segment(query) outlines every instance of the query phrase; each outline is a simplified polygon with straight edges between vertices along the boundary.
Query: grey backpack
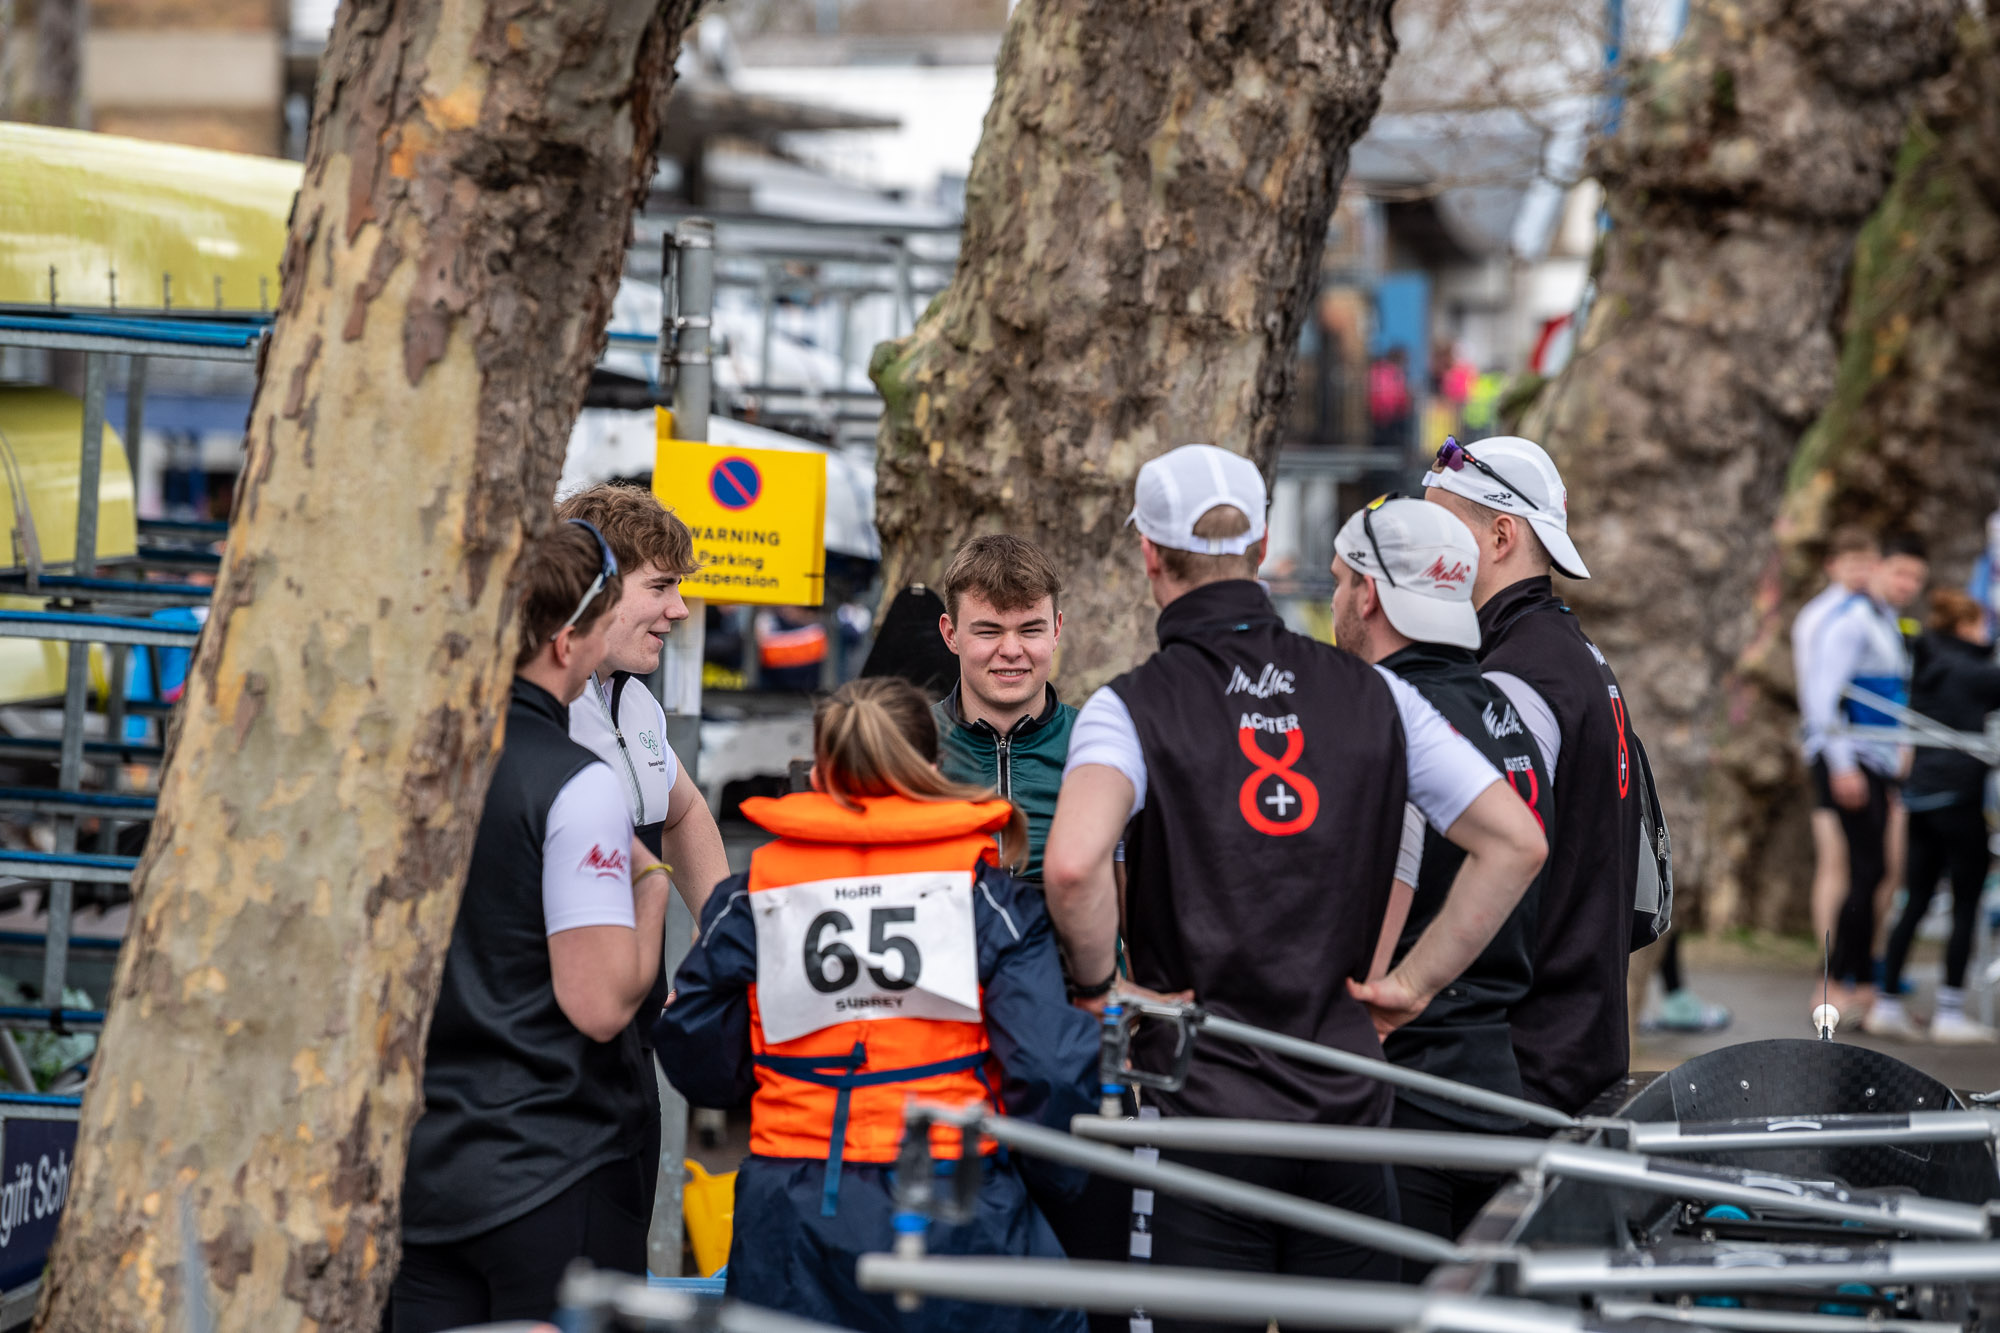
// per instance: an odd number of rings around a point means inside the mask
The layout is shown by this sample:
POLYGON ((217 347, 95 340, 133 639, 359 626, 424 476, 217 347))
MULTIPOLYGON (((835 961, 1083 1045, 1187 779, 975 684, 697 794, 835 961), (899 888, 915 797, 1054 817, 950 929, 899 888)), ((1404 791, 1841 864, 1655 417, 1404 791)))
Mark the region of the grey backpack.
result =
POLYGON ((1627 733, 1633 757, 1640 811, 1640 844, 1630 947, 1633 952, 1660 940, 1672 925, 1673 875, 1671 837, 1659 802, 1647 754, 1636 733, 1627 733))

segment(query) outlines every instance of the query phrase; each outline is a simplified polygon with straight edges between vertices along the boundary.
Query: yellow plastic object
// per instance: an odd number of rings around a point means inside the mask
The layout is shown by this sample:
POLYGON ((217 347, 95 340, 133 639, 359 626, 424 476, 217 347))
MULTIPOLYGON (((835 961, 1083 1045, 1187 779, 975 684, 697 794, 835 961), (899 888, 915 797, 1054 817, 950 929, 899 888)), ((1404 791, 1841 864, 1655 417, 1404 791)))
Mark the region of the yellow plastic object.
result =
POLYGON ((713 1276, 728 1263, 733 1232, 734 1198, 736 1171, 714 1176, 692 1159, 684 1159, 686 1179, 683 1189, 684 1225, 700 1276, 713 1276))
POLYGON ((141 311, 182 310, 253 312, 276 308, 279 292, 279 268, 292 204, 303 170, 293 162, 15 122, 0 125, 0 247, 0 304, 141 311))
MULTIPOLYGON (((72 564, 75 553, 83 404, 71 395, 46 387, 0 387, 0 537, 0 570, 17 571, 27 568, 27 535, 17 520, 13 484, 17 474, 25 486, 27 504, 43 567, 72 564)), ((117 433, 107 423, 102 434, 97 551, 99 562, 132 557, 136 552, 134 483, 125 449, 117 433)))
MULTIPOLYGON (((54 389, 30 387, 0 387, 0 570, 18 571, 26 567, 26 539, 16 518, 12 478, 21 477, 44 567, 73 563, 83 408, 80 400, 54 389)), ((125 450, 115 430, 105 427, 100 465, 98 551, 100 561, 133 556, 137 550, 133 482, 125 450)), ((0 705, 59 699, 64 693, 67 651, 63 643, 0 637, 0 705)), ((101 697, 108 688, 102 647, 90 648, 92 689, 101 697)), ((45 599, 0 596, 0 605, 8 609, 43 610, 45 599)))

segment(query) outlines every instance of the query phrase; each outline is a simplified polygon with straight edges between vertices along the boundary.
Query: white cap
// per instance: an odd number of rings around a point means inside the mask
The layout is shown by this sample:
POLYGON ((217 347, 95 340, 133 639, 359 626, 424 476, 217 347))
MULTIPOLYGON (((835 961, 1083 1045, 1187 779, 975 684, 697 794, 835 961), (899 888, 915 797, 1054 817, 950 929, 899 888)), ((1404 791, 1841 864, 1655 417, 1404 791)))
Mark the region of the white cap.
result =
POLYGON ((1410 640, 1476 649, 1482 640, 1471 598, 1478 565, 1478 547, 1466 525, 1443 507, 1412 498, 1392 498, 1352 515, 1336 537, 1336 553, 1350 568, 1372 577, 1390 625, 1410 640))
POLYGON ((1465 462, 1458 470, 1433 469, 1424 476, 1423 486, 1444 489, 1496 510, 1526 518, 1550 555, 1557 570, 1571 578, 1586 579, 1590 576, 1567 532, 1567 493, 1555 464, 1538 444, 1520 437, 1492 437, 1464 447, 1465 462))
POLYGON ((1210 555, 1241 554, 1264 537, 1267 493, 1259 468, 1244 456, 1207 444, 1189 444, 1173 450, 1142 465, 1135 485, 1135 506, 1126 520, 1155 545, 1210 555), (1196 537, 1193 525, 1210 510, 1220 506, 1235 507, 1248 518, 1250 526, 1243 535, 1223 538, 1196 537))

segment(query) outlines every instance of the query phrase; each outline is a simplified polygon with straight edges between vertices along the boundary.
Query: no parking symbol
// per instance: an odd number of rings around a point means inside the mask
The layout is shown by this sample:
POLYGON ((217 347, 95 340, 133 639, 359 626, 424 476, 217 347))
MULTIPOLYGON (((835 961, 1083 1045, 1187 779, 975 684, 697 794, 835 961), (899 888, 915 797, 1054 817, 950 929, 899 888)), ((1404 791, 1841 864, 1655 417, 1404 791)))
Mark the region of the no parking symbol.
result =
POLYGON ((762 476, 756 465, 746 457, 732 456, 716 462, 709 475, 708 488, 713 499, 725 509, 734 512, 749 508, 758 498, 762 489, 762 476))

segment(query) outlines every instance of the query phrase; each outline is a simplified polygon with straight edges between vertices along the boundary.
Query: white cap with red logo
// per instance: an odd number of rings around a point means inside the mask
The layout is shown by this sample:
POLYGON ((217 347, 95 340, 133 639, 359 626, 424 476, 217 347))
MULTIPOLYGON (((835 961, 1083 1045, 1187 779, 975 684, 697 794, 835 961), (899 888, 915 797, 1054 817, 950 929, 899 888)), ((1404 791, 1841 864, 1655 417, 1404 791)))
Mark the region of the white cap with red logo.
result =
POLYGON ((1478 547, 1465 524, 1443 507, 1405 496, 1383 499, 1351 516, 1336 537, 1336 554, 1354 570, 1372 577, 1389 623, 1410 640, 1477 649, 1482 638, 1471 598, 1478 565, 1478 547))

